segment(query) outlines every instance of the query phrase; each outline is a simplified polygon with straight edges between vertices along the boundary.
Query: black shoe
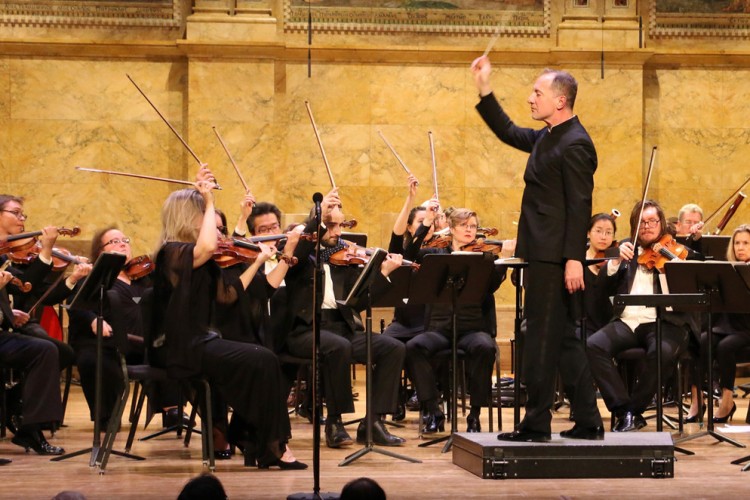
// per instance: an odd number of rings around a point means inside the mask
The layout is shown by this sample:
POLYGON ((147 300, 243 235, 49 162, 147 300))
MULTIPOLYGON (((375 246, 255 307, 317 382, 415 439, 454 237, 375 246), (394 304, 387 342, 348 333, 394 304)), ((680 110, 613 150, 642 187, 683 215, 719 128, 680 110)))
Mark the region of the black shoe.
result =
POLYGON ((502 441, 521 442, 551 442, 551 434, 542 432, 521 430, 508 433, 502 433, 498 434, 497 439, 502 441))
POLYGON ((646 426, 646 422, 642 415, 631 411, 627 411, 620 417, 613 428, 613 432, 629 432, 636 431, 646 426))
POLYGON ((700 405, 699 410, 697 414, 692 416, 685 416, 683 419, 683 423, 695 423, 700 422, 703 420, 703 416, 706 410, 706 408, 704 405, 700 405))
POLYGON ((476 433, 481 432, 481 427, 479 417, 469 414, 467 417, 467 431, 465 432, 476 433))
POLYGON ((575 424, 573 428, 560 432, 560 436, 563 438, 572 439, 597 440, 603 440, 605 432, 603 426, 587 427, 582 427, 577 424, 575 424))
POLYGON ((345 429, 340 416, 335 418, 329 416, 326 423, 325 430, 326 445, 330 448, 340 448, 340 447, 352 445, 353 441, 345 429))
POLYGON ((227 460, 231 459, 232 453, 231 449, 228 449, 224 450, 214 450, 214 458, 217 460, 227 460))
MULTIPOLYGON (((301 404, 297 408, 297 413, 299 416, 307 419, 309 423, 313 423, 313 414, 312 409, 307 407, 301 404)), ((319 414, 319 421, 320 425, 325 425, 326 419, 322 416, 322 410, 319 414)))
POLYGON ((32 448, 38 455, 61 455, 65 452, 63 448, 54 446, 48 443, 40 431, 29 432, 21 431, 12 438, 12 443, 25 448, 27 452, 32 448))
POLYGON ((406 417, 406 411, 405 404, 401 403, 399 403, 396 413, 394 413, 392 417, 392 421, 399 422, 399 421, 403 421, 406 417))
POLYGON ((300 462, 296 460, 292 462, 288 462, 282 461, 280 458, 268 463, 262 463, 259 461, 257 465, 258 469, 267 469, 271 467, 277 467, 281 470, 303 470, 308 468, 307 464, 300 462))
MULTIPOLYGON (((162 427, 164 428, 177 427, 180 423, 180 412, 178 408, 171 408, 162 412, 162 427)), ((183 412, 182 415, 182 425, 186 428, 190 428, 190 423, 189 416, 183 412)), ((106 429, 106 424, 105 427, 101 428, 106 429)))
MULTIPOLYGON (((392 434, 387 430, 383 421, 378 419, 373 421, 372 432, 372 439, 373 443, 382 446, 399 446, 405 443, 405 439, 392 434)), ((362 444, 366 444, 366 419, 363 419, 360 423, 357 430, 357 443, 362 444)))
POLYGON ((427 412, 423 414, 422 419, 423 426, 422 429, 422 434, 432 434, 438 432, 444 432, 445 428, 445 416, 443 412, 438 410, 433 413, 427 412))
POLYGON ((713 422, 716 423, 725 423, 732 420, 734 414, 737 408, 735 403, 733 403, 733 407, 727 415, 723 417, 718 417, 714 416, 713 418, 713 422))
POLYGON ((417 397, 416 392, 414 392, 410 398, 407 401, 405 405, 406 409, 410 411, 419 411, 420 409, 420 403, 417 397))
POLYGON ((0 458, 0 466, 6 465, 12 463, 12 460, 3 458, 0 458))

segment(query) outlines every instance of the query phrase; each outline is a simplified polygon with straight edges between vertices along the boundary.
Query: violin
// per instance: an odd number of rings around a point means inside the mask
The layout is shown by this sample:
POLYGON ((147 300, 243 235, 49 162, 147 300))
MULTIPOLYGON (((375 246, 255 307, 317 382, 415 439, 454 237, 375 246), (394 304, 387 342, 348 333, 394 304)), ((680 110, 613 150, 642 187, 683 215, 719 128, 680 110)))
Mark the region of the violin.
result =
POLYGON ((611 249, 619 248, 619 244, 618 240, 613 240, 612 244, 606 249, 597 251, 594 256, 595 259, 601 259, 606 258, 611 256, 612 255, 607 255, 608 251, 611 249))
POLYGON ((638 257, 638 264, 646 266, 650 270, 656 268, 660 273, 664 273, 664 264, 675 259, 685 260, 688 254, 688 250, 685 246, 680 244, 669 234, 665 234, 658 241, 653 243, 650 247, 645 249, 638 257), (653 250, 656 245, 659 250, 653 250))
MULTIPOLYGON (((261 248, 253 243, 243 239, 237 238, 224 238, 219 240, 217 249, 214 253, 213 259, 220 267, 225 268, 230 267, 239 263, 253 263, 261 252, 261 248)), ((296 257, 289 257, 277 250, 274 255, 280 260, 284 261, 292 267, 298 262, 296 257)))
MULTIPOLYGON (((349 241, 341 240, 346 246, 346 247, 332 254, 329 259, 330 264, 337 266, 364 265, 368 263, 375 250, 374 248, 366 248, 349 241)), ((403 259, 402 265, 411 267, 417 271, 420 265, 409 260, 403 259)))
MULTIPOLYGON (((31 292, 32 287, 31 283, 26 282, 22 282, 17 276, 13 276, 9 283, 15 285, 20 290, 25 293, 31 292)), ((4 264, 0 267, 0 271, 5 271, 10 264, 11 264, 11 260, 6 260, 4 264)))
POLYGON ((155 268, 154 263, 148 255, 142 255, 130 259, 125 265, 122 270, 131 281, 136 281, 152 273, 155 268))
MULTIPOLYGON (((452 244, 452 235, 448 232, 445 233, 435 233, 430 239, 423 242, 422 247, 425 248, 446 248, 452 244)), ((481 239, 485 239, 491 236, 494 236, 498 234, 498 230, 495 228, 485 228, 481 227, 477 229, 477 240, 481 239)))
MULTIPOLYGON (((59 272, 64 271, 71 263, 76 264, 80 264, 88 260, 83 257, 75 256, 69 251, 63 248, 58 247, 54 247, 52 251, 52 272, 59 272)), ((14 264, 29 264, 38 257, 41 247, 36 241, 35 248, 17 251, 13 251, 9 253, 10 259, 14 264)))
POLYGON ((464 251, 490 253, 496 256, 499 255, 503 248, 505 241, 487 239, 485 238, 477 238, 476 240, 466 245, 463 245, 459 250, 464 251))
MULTIPOLYGON (((33 232, 23 233, 9 236, 5 239, 0 241, 0 255, 14 252, 18 252, 35 248, 37 242, 36 237, 42 235, 44 231, 35 231, 33 232)), ((80 228, 77 226, 71 229, 62 227, 57 229, 59 234, 65 236, 77 236, 80 232, 80 228)))

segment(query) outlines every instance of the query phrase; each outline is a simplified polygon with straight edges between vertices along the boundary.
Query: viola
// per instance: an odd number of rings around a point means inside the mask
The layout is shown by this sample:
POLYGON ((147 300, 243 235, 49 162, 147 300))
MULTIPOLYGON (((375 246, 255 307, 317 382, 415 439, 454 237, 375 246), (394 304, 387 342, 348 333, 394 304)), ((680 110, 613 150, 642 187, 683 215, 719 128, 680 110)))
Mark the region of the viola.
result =
MULTIPOLYGON (((261 252, 261 248, 247 240, 239 238, 224 238, 219 240, 217 249, 214 253, 213 260, 222 268, 230 267, 239 263, 253 263, 261 252)), ((289 257, 277 250, 275 254, 278 259, 287 262, 291 267, 297 263, 297 257, 289 257)))
MULTIPOLYGON (((0 255, 12 252, 18 252, 35 248, 37 241, 36 237, 42 235, 44 231, 32 231, 34 232, 23 233, 9 236, 5 239, 0 241, 0 255)), ((57 228, 58 234, 65 236, 77 236, 80 232, 80 228, 77 226, 71 229, 62 227, 57 228)))
POLYGON ((125 265, 122 270, 131 281, 136 281, 152 273, 155 269, 154 263, 148 255, 142 255, 130 259, 125 265))
MULTIPOLYGON (((341 240, 346 246, 346 247, 332 254, 329 259, 330 264, 338 266, 363 265, 368 263, 375 250, 374 248, 366 248, 349 241, 341 240)), ((404 259, 401 265, 413 267, 416 271, 419 267, 419 264, 404 259)))
MULTIPOLYGON (((80 264, 88 261, 88 259, 74 255, 66 249, 58 247, 54 247, 52 251, 52 271, 57 272, 64 271, 71 263, 76 264, 80 264)), ((13 251, 9 253, 10 259, 14 264, 29 264, 37 258, 41 249, 40 243, 36 241, 35 248, 17 251, 13 251)))
POLYGON ((653 243, 650 247, 645 249, 638 257, 638 264, 646 266, 650 270, 655 268, 661 273, 663 273, 665 263, 676 259, 684 260, 688 255, 688 251, 685 246, 680 244, 669 234, 664 234, 657 242, 653 243), (654 247, 658 247, 655 251, 654 247))

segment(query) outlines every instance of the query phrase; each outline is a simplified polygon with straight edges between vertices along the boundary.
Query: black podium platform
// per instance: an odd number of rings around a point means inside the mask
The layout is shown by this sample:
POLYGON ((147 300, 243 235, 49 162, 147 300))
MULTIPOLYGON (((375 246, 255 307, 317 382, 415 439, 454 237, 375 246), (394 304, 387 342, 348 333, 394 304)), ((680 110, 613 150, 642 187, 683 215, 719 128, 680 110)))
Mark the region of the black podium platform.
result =
POLYGON ((547 443, 520 443, 497 440, 496 433, 455 433, 453 443, 453 463, 484 479, 534 479, 559 478, 674 478, 674 445, 671 435, 666 432, 608 433, 602 441, 561 439, 559 434, 552 434, 552 441, 547 443))

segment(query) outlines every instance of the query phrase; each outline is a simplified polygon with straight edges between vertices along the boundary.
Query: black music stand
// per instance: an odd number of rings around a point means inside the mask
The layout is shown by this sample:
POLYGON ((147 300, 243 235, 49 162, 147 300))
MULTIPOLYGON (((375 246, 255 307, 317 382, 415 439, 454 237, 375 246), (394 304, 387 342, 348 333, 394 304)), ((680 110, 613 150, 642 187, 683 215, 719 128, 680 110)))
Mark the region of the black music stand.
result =
MULTIPOLYGON (((91 452, 89 466, 93 467, 101 464, 101 457, 102 451, 100 438, 101 388, 102 367, 101 363, 102 353, 102 336, 104 317, 105 292, 110 289, 126 261, 126 256, 122 254, 106 252, 100 255, 94 265, 92 270, 76 294, 65 307, 69 309, 75 309, 94 310, 98 311, 96 326, 96 347, 95 394, 94 433, 92 447, 80 450, 51 459, 51 461, 60 461, 91 452)), ((138 459, 143 459, 123 452, 113 451, 111 453, 129 458, 138 459)))
POLYGON ((456 431, 457 411, 457 335, 457 309, 458 305, 481 304, 489 285, 489 279, 493 270, 494 262, 485 258, 484 253, 470 252, 454 252, 450 254, 429 254, 424 257, 412 291, 410 300, 415 303, 438 304, 450 304, 452 308, 452 332, 451 349, 452 353, 451 402, 451 428, 450 435, 438 438, 418 445, 424 447, 440 442, 447 441, 441 452, 446 453, 452 447, 453 435, 456 431))
POLYGON ((372 408, 372 300, 371 285, 380 269, 382 263, 387 255, 385 250, 377 248, 373 253, 345 300, 336 302, 342 305, 356 309, 363 299, 366 301, 366 320, 365 324, 366 346, 366 409, 365 422, 366 430, 365 447, 347 456, 339 465, 344 467, 372 451, 373 452, 414 463, 421 463, 421 461, 380 448, 376 448, 372 439, 373 414, 372 408))
MULTIPOLYGON (((656 401, 656 420, 657 432, 663 432, 663 424, 662 377, 661 373, 662 361, 662 354, 661 350, 662 340, 661 322, 663 309, 667 307, 690 306, 706 306, 708 298, 704 293, 691 293, 673 294, 654 294, 638 295, 632 294, 616 295, 613 302, 614 306, 639 306, 654 307, 656 311, 655 329, 656 359, 657 366, 656 381, 657 390, 656 401)), ((674 450, 690 456, 695 453, 675 446, 674 450)))
POLYGON ((682 442, 708 435, 719 441, 723 441, 738 447, 746 446, 714 431, 713 414, 713 404, 711 404, 711 393, 713 386, 713 352, 712 335, 713 323, 712 318, 714 313, 725 312, 750 312, 747 304, 750 304, 750 290, 730 262, 711 261, 705 262, 688 261, 690 262, 666 262, 665 269, 670 292, 683 293, 698 293, 706 296, 706 303, 701 309, 707 312, 708 320, 707 337, 708 342, 707 355, 709 399, 706 403, 708 408, 707 415, 707 430, 678 439, 674 442, 682 442))
MULTIPOLYGON (((499 259, 495 260, 495 265, 501 265, 509 268, 515 270, 517 275, 514 282, 515 290, 515 307, 514 330, 514 339, 512 353, 512 364, 514 376, 513 382, 514 400, 514 429, 517 428, 520 422, 520 411, 522 367, 523 332, 522 325, 524 317, 523 296, 523 285, 524 277, 523 270, 528 267, 528 262, 522 260, 517 258, 511 258, 507 259, 499 259)), ((502 420, 499 423, 499 430, 502 430, 502 420)), ((498 399, 500 385, 498 381, 498 399)), ((497 401, 501 406, 501 400, 497 401)))

